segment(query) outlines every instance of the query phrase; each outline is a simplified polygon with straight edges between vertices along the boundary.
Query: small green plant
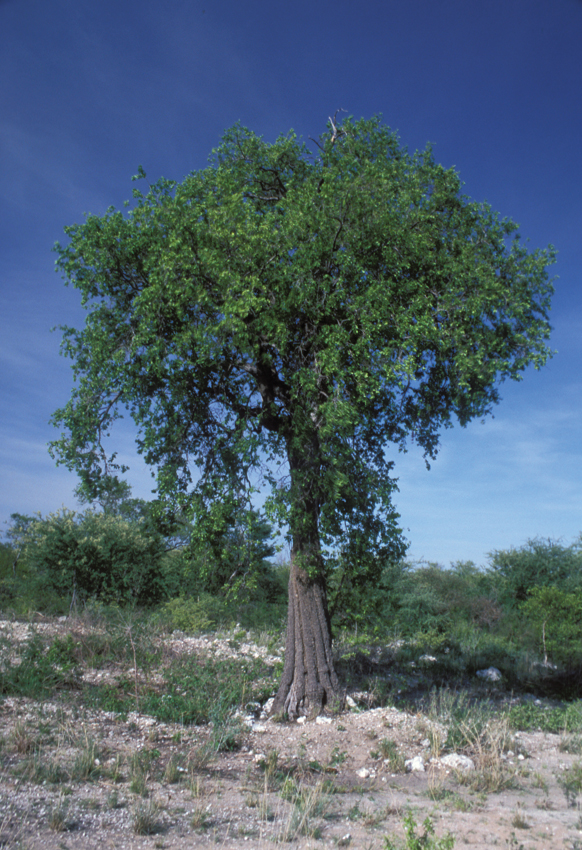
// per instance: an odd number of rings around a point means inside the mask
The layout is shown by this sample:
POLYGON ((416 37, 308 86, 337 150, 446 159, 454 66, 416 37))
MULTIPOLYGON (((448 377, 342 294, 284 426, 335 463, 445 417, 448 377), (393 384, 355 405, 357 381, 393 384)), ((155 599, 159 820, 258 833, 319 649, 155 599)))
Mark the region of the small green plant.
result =
POLYGON ((190 822, 193 829, 202 830, 206 829, 210 825, 211 817, 207 808, 197 807, 192 813, 190 822))
POLYGON ((582 790, 582 762, 575 762, 568 771, 557 777, 557 781, 565 795, 568 806, 572 808, 576 807, 578 797, 582 790))
POLYGON ((68 801, 61 798, 58 803, 50 808, 48 818, 48 824, 50 829, 54 832, 60 833, 67 830, 70 826, 67 820, 68 806, 68 801))
POLYGON ((278 784, 280 780, 280 770, 278 769, 279 763, 279 758, 277 750, 273 749, 268 752, 266 758, 259 764, 264 773, 265 791, 267 791, 278 784))
POLYGON ((389 770, 393 773, 401 773, 405 771, 405 761, 404 757, 399 751, 395 742, 383 737, 378 746, 380 755, 387 762, 389 770))
POLYGON ((582 755, 582 735, 574 735, 566 734, 562 736, 558 749, 562 752, 565 752, 571 754, 582 755))
MULTIPOLYGON (((451 850, 454 848, 455 840, 453 835, 449 833, 440 838, 435 837, 434 827, 430 818, 426 818, 422 825, 423 833, 417 835, 417 825, 411 812, 404 817, 403 826, 406 836, 404 845, 401 845, 403 850, 451 850)), ((391 838, 385 837, 384 850, 399 850, 398 845, 393 842, 391 838)))
POLYGON ((135 804, 132 811, 132 826, 133 832, 137 835, 152 835, 158 833, 161 827, 157 819, 159 811, 159 807, 156 802, 152 800, 144 802, 140 801, 135 804))
POLYGON ((285 782, 280 794, 291 803, 290 813, 277 840, 284 842, 292 842, 301 836, 305 836, 317 839, 321 837, 321 827, 318 821, 324 816, 329 806, 329 796, 326 792, 327 787, 322 781, 313 786, 298 786, 290 779, 285 782))
POLYGON ((522 812, 518 810, 515 813, 512 819, 512 826, 517 829, 529 829, 530 825, 523 816, 522 812))
POLYGON ((532 783, 534 787, 542 790, 547 795, 549 791, 549 787, 547 782, 544 778, 540 772, 534 772, 533 779, 532 783))
POLYGON ((186 774, 186 769, 181 765, 179 757, 173 754, 167 762, 164 772, 164 781, 169 784, 175 784, 180 782, 186 774))
POLYGON ((15 768, 15 771, 22 780, 31 782, 37 784, 46 784, 48 785, 65 783, 68 779, 68 773, 62 765, 55 759, 47 758, 45 754, 38 750, 26 758, 15 768))
POLYGON ((339 767, 346 761, 347 757, 347 751, 340 751, 339 747, 335 746, 330 753, 329 764, 332 767, 339 767))
POLYGON ((143 749, 133 753, 130 758, 129 762, 130 782, 130 791, 135 794, 144 797, 148 797, 148 787, 147 783, 151 776, 152 763, 159 755, 159 751, 143 749))
POLYGON ((107 796, 107 804, 108 808, 115 810, 121 808, 126 804, 120 800, 119 795, 117 789, 113 789, 107 796))
POLYGON ((70 770, 70 779, 73 781, 85 781, 97 778, 100 774, 100 768, 97 757, 96 748, 96 744, 86 737, 85 743, 81 750, 77 755, 70 770))
POLYGON ((16 723, 10 735, 10 741, 17 753, 24 754, 31 752, 38 746, 38 739, 23 722, 19 720, 16 723))

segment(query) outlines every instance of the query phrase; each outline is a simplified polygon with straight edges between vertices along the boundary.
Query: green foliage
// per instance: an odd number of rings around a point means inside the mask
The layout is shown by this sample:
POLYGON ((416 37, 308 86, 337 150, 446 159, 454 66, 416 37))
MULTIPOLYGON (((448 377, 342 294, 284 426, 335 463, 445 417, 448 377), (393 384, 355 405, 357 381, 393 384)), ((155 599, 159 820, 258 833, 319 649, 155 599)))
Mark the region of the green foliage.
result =
POLYGON ((446 569, 436 564, 422 564, 403 573, 392 589, 397 599, 395 615, 396 624, 406 634, 413 634, 423 631, 451 632, 460 623, 489 628, 499 620, 502 612, 496 601, 495 588, 488 575, 469 562, 459 562, 446 569))
POLYGON ((59 687, 66 685, 68 681, 68 669, 64 669, 59 665, 45 651, 44 643, 38 635, 34 635, 24 646, 19 660, 15 663, 4 658, 0 666, 0 694, 5 695, 41 698, 46 696, 59 687))
MULTIPOLYGON (((409 812, 404 819, 403 823, 406 836, 405 842, 402 846, 402 850, 453 850, 455 842, 454 836, 448 833, 440 838, 435 837, 434 827, 430 818, 426 818, 422 825, 423 831, 422 833, 417 834, 417 825, 411 812, 409 812)), ((385 850, 399 850, 398 845, 393 842, 390 838, 385 838, 384 846, 385 850)))
POLYGON ((130 522, 119 517, 89 510, 79 514, 65 509, 59 512, 33 521, 27 529, 24 537, 26 557, 30 568, 34 570, 39 580, 61 597, 83 600, 91 597, 109 603, 137 604, 144 605, 159 600, 164 592, 160 568, 164 547, 162 538, 151 530, 147 530, 140 521, 130 522))
POLYGON ((409 567, 402 559, 404 548, 399 540, 395 540, 392 552, 387 552, 384 556, 368 554, 355 564, 342 555, 329 558, 327 562, 330 609, 335 629, 348 628, 356 628, 370 634, 379 632, 383 634, 387 627, 393 630, 399 597, 398 590, 409 571, 409 567))
MULTIPOLYGON (((202 659, 198 657, 185 657, 168 669, 163 689, 159 692, 151 691, 142 698, 142 710, 163 722, 174 722, 188 724, 200 724, 209 722, 222 723, 232 709, 241 707, 255 699, 265 699, 272 694, 272 680, 262 678, 268 674, 264 664, 258 661, 242 661, 238 659, 202 659)), ((222 745, 228 750, 231 737, 229 732, 222 745)))
POLYGON ((291 133, 270 145, 239 125, 227 131, 208 168, 188 175, 181 184, 161 179, 145 193, 134 190, 135 207, 126 214, 113 210, 66 229, 69 244, 57 247, 59 270, 81 292, 88 314, 84 330, 64 329, 63 352, 72 359, 77 384, 67 405, 52 417, 65 430, 52 447, 55 458, 80 474, 83 490, 94 498, 120 469, 106 437, 115 421, 128 409, 138 428, 138 449, 157 472, 158 497, 171 521, 184 513, 195 518, 199 534, 210 540, 233 517, 241 493, 256 487, 257 478, 272 487, 267 509, 302 546, 302 565, 311 576, 322 573, 318 536, 330 553, 342 551, 351 582, 376 573, 359 555, 389 549, 400 534, 391 500, 394 485, 386 442, 403 447, 411 436, 431 457, 436 454, 440 431, 456 417, 462 424, 489 413, 499 399, 499 383, 505 379, 519 379, 529 363, 539 368, 548 358, 548 311, 552 290, 546 272, 553 250, 528 252, 517 237, 517 225, 462 195, 459 176, 435 163, 430 149, 411 155, 379 118, 328 125, 314 155, 291 133), (276 473, 281 463, 288 466, 289 477, 276 473))
POLYGON ((582 596, 580 592, 567 592, 557 587, 530 587, 528 597, 520 606, 520 610, 527 622, 533 629, 538 651, 556 664, 571 666, 582 663, 582 596))
POLYGON ((228 607, 224 601, 209 594, 203 593, 196 598, 188 597, 179 597, 166 602, 162 609, 162 619, 170 629, 175 629, 193 634, 212 630, 218 624, 225 625, 229 617, 228 607))
POLYGON ((509 721, 513 729, 521 731, 542 731, 556 734, 567 733, 573 734, 582 732, 582 702, 578 700, 563 706, 551 706, 529 702, 511 706, 508 715, 509 721))
POLYGON ((582 588, 582 546, 579 540, 569 548, 555 541, 536 538, 530 540, 519 549, 497 550, 490 554, 490 561, 488 569, 498 589, 499 596, 507 606, 517 607, 526 600, 533 588, 554 586, 566 591, 573 592, 582 588))
POLYGON ((271 524, 255 510, 241 510, 240 514, 217 529, 210 540, 201 539, 196 526, 189 526, 189 538, 181 548, 167 554, 164 564, 165 583, 171 596, 196 596, 201 593, 223 598, 230 603, 241 604, 250 601, 262 600, 269 604, 278 604, 285 600, 286 593, 270 560, 276 551, 272 538, 273 530, 271 524))

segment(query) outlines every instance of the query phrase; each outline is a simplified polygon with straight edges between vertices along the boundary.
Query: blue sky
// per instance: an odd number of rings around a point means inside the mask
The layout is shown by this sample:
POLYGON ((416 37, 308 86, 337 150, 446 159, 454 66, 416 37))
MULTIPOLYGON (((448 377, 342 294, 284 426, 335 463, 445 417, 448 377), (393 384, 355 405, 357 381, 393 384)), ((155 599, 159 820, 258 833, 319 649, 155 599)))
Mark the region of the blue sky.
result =
MULTIPOLYGON (((481 565, 489 551, 519 545, 535 535, 572 542, 582 530, 582 374, 582 237, 582 0, 399 0, 280 2, 220 0, 0 0, 0 522, 12 514, 74 507, 75 477, 53 465, 45 446, 56 434, 47 422, 53 410, 65 403, 72 383, 70 363, 59 356, 60 335, 49 330, 57 324, 81 325, 84 319, 77 291, 66 287, 55 272, 52 245, 63 238, 63 227, 131 197, 130 177, 141 163, 152 181, 160 176, 177 179, 203 166, 225 129, 239 121, 270 141, 292 128, 305 138, 323 132, 327 118, 340 107, 357 117, 380 113, 411 150, 433 143, 436 160, 458 169, 467 194, 517 221, 532 247, 557 246, 552 346, 559 352, 541 373, 528 372, 520 384, 505 384, 495 418, 444 432, 439 456, 429 472, 416 451, 395 457, 400 490, 395 499, 410 545, 410 556, 442 562, 471 559, 481 565)), ((153 482, 134 454, 129 422, 119 435, 119 454, 130 461, 134 494, 148 498, 153 482)))

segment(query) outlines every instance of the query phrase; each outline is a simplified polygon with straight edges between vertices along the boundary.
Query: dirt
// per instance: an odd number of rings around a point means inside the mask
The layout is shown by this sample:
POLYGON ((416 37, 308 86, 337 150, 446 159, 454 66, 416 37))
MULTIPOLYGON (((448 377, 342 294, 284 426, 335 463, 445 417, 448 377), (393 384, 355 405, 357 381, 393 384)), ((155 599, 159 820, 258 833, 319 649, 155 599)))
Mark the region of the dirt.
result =
MULTIPOLYGON (((364 709, 357 705, 338 716, 300 723, 279 723, 248 711, 238 718, 237 751, 207 754, 206 748, 212 729, 165 724, 134 712, 123 719, 111 713, 84 708, 71 692, 49 701, 9 697, 0 702, 0 848, 73 848, 80 850, 114 848, 265 847, 322 848, 330 846, 383 850, 386 838, 404 847, 403 819, 411 811, 421 835, 423 821, 430 816, 437 838, 453 833, 456 847, 495 848, 582 848, 582 822, 577 796, 579 754, 564 751, 565 737, 539 732, 518 733, 495 748, 478 741, 457 753, 471 757, 474 768, 465 772, 443 764, 441 746, 447 729, 420 713, 408 713, 393 707, 364 709), (69 765, 89 757, 88 779, 71 779, 71 773, 53 774, 59 765, 69 765), (142 753, 143 787, 131 786, 131 765, 136 753, 142 753), (419 755, 424 761, 424 771, 405 771, 403 762, 419 755), (136 824, 152 830, 151 834, 136 834, 136 824)), ((232 651, 271 657, 265 648, 243 643, 234 650, 228 641, 177 636, 171 641, 175 651, 203 653, 232 651)), ((31 632, 25 624, 0 623, 0 633, 22 643, 31 632)), ((36 627, 50 634, 67 634, 69 623, 55 622, 36 627)), ((84 672, 87 677, 116 675, 113 670, 84 672)), ((508 731, 500 725, 499 742, 508 731)))

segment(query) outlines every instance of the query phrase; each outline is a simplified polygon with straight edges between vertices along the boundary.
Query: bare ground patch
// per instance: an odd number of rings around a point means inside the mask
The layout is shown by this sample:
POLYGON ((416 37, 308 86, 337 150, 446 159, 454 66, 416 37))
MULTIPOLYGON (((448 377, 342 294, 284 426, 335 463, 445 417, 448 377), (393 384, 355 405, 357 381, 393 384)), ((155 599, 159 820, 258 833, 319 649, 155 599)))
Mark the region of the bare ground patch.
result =
MULTIPOLYGON (((411 810, 418 825, 429 815, 439 836, 453 832, 457 847, 500 848, 582 848, 582 771, 579 741, 572 736, 535 732, 511 733, 502 712, 480 727, 468 728, 454 751, 471 758, 475 768, 466 772, 443 763, 448 724, 427 711, 408 712, 392 707, 355 709, 307 723, 277 723, 260 716, 260 706, 245 705, 223 728, 207 723, 195 726, 161 722, 141 712, 117 713, 87 706, 82 697, 83 687, 95 682, 117 681, 133 671, 113 665, 76 670, 62 688, 47 698, 5 696, 0 704, 0 846, 8 848, 175 848, 206 846, 264 848, 278 844, 296 848, 336 846, 382 850, 385 837, 403 839, 402 819, 411 810), (404 761, 421 756, 425 771, 406 772, 404 761)), ((277 648, 257 647, 247 640, 175 637, 167 640, 166 659, 188 653, 202 659, 213 652, 244 658, 255 655, 277 664, 277 648)), ((1 624, 15 657, 32 632, 25 624, 1 624)), ((70 635, 71 623, 53 621, 36 627, 38 633, 70 635)), ((160 672, 148 671, 150 682, 160 672)), ((134 671, 138 688, 144 683, 134 671)))

